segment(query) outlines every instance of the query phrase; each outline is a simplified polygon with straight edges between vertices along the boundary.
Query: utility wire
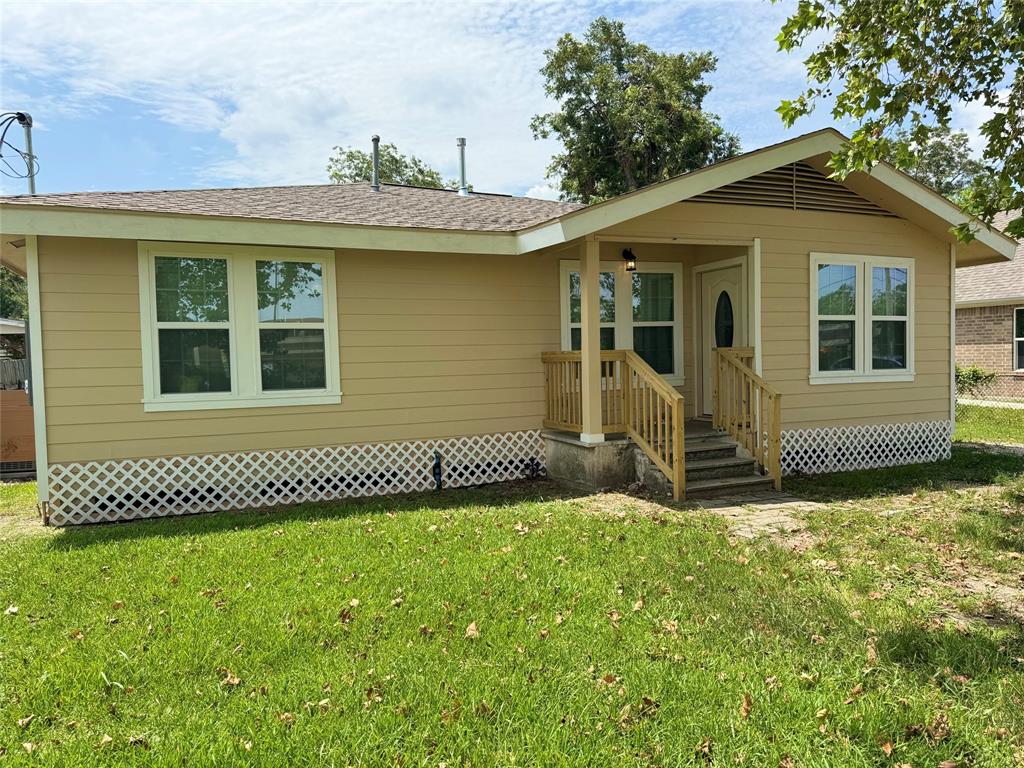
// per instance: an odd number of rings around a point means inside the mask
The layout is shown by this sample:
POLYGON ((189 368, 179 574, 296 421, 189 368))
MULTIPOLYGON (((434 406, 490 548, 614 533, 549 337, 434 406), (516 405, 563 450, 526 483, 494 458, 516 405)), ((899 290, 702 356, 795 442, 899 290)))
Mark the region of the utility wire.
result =
POLYGON ((19 121, 19 113, 9 112, 0 114, 0 173, 8 177, 23 179, 37 175, 39 170, 39 164, 37 159, 26 152, 17 148, 6 139, 7 132, 14 123, 19 121), (3 155, 6 147, 17 155, 21 162, 15 161, 16 165, 3 155), (25 171, 19 170, 23 163, 25 171))

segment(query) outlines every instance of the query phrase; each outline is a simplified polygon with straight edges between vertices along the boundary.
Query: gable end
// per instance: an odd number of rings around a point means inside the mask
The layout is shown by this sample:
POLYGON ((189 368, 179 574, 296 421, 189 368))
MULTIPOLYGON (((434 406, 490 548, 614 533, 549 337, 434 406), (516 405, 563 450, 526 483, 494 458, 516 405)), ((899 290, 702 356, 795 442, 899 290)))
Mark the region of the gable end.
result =
POLYGON ((891 217, 895 215, 863 197, 803 162, 794 162, 732 183, 689 198, 686 202, 696 202, 785 208, 795 210, 806 210, 861 214, 891 217))

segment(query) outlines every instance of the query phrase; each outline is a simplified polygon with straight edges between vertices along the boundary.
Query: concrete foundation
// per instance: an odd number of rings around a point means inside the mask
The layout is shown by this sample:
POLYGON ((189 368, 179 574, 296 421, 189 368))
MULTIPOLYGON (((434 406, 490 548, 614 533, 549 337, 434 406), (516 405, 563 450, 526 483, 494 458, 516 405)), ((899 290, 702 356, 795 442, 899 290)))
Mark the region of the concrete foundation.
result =
POLYGON ((545 451, 545 463, 548 476, 585 490, 596 491, 604 488, 623 487, 636 481, 633 443, 626 439, 606 439, 603 443, 591 444, 581 442, 576 435, 546 431, 542 433, 545 451))

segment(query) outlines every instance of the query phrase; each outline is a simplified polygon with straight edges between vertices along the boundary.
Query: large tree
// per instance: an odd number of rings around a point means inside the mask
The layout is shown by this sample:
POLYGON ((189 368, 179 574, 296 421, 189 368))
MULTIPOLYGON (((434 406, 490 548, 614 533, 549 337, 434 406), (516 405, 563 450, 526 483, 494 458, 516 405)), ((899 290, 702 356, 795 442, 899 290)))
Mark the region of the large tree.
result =
POLYGON ((909 157, 891 157, 890 162, 945 196, 958 201, 971 186, 979 175, 985 173, 985 165, 972 156, 967 132, 961 131, 951 131, 947 128, 937 127, 929 131, 926 139, 922 142, 915 141, 908 130, 896 133, 897 144, 906 143, 914 153, 909 157))
MULTIPOLYGON (((979 104, 991 113, 979 129, 986 143, 981 158, 984 170, 975 176, 961 198, 967 207, 988 223, 999 210, 1024 207, 1024 51, 1024 0, 801 0, 777 37, 781 50, 793 51, 811 40, 819 41, 805 63, 810 86, 793 100, 783 101, 778 110, 787 126, 813 111, 821 100, 834 99, 833 118, 853 120, 857 125, 849 143, 830 161, 838 178, 856 170, 867 170, 880 159, 894 158, 906 167, 919 159, 933 125, 948 129, 955 104, 979 104)), ((1024 218, 1019 217, 1008 225, 1010 232, 1024 236, 1024 218)), ((971 239, 971 226, 957 227, 958 237, 971 239)))
POLYGON ((4 267, 0 267, 0 317, 8 319, 26 319, 28 312, 27 283, 25 279, 4 267))
POLYGON ((722 128, 716 115, 703 111, 702 104, 711 88, 703 79, 718 63, 710 52, 661 53, 627 38, 622 23, 601 17, 592 22, 581 41, 568 33, 559 39, 554 49, 545 50, 546 63, 542 70, 547 94, 560 102, 558 111, 535 116, 531 124, 535 138, 558 137, 565 150, 552 159, 547 175, 558 182, 562 198, 590 203, 621 194, 736 154, 739 150, 739 139, 722 128))
MULTIPOLYGON (((414 155, 405 155, 400 152, 395 144, 387 143, 379 146, 379 173, 381 183, 407 185, 443 189, 456 189, 459 184, 453 180, 445 181, 439 172, 414 155)), ((336 146, 328 160, 327 171, 331 181, 337 183, 369 182, 372 176, 372 155, 361 150, 336 146)))

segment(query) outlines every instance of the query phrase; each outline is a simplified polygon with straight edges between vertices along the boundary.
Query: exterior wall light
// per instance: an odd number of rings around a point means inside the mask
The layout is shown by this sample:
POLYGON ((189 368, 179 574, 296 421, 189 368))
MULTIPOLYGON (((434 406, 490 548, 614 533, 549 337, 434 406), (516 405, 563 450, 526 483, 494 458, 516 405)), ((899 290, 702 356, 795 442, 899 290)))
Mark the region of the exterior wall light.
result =
POLYGON ((622 251, 622 257, 625 263, 627 272, 636 272, 636 258, 632 250, 627 248, 622 251))

